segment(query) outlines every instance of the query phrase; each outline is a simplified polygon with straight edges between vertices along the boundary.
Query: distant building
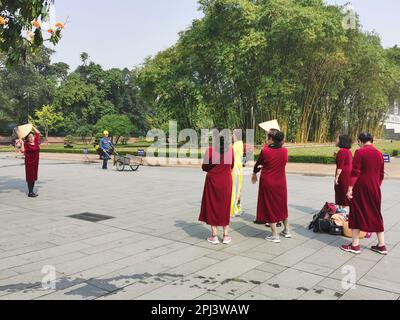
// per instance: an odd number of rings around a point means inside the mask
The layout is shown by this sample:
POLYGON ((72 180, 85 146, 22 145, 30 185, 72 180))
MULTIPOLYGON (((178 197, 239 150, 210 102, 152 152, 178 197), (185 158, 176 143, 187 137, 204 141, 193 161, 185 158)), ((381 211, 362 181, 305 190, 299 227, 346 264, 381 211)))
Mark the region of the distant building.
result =
POLYGON ((400 140, 400 120, 399 105, 399 101, 394 100, 396 101, 393 101, 390 107, 388 116, 384 124, 385 130, 385 138, 390 139, 400 140))

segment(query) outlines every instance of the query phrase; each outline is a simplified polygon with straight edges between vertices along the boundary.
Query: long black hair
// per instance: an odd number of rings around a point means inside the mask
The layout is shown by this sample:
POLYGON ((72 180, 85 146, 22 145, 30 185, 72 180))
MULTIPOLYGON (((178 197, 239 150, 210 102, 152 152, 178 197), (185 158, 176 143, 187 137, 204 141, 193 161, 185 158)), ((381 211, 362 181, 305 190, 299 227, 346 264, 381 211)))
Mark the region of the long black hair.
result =
POLYGON ((232 136, 230 132, 230 130, 222 130, 219 135, 219 148, 220 154, 224 154, 230 150, 232 143, 232 136))
POLYGON ((338 147, 340 148, 351 149, 352 147, 352 140, 350 136, 345 134, 338 136, 338 147))

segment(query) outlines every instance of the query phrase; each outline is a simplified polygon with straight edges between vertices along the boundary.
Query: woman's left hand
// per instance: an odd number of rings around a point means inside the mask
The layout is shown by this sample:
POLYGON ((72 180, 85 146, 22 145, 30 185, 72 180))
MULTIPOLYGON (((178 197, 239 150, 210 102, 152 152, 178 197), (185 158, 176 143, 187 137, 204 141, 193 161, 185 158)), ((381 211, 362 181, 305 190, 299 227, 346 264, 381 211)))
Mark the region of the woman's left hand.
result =
POLYGON ((258 180, 257 175, 258 174, 253 173, 251 179, 252 183, 255 184, 256 184, 258 180))

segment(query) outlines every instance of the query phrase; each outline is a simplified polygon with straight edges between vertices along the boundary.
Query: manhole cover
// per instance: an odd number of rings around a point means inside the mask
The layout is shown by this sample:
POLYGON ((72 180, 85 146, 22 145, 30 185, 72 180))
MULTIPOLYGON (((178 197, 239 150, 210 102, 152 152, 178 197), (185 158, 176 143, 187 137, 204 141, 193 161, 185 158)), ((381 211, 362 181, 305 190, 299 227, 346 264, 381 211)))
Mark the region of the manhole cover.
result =
POLYGON ((112 219, 115 217, 103 215, 93 213, 85 212, 86 213, 77 214, 69 216, 69 217, 73 218, 87 221, 92 222, 97 222, 112 219))

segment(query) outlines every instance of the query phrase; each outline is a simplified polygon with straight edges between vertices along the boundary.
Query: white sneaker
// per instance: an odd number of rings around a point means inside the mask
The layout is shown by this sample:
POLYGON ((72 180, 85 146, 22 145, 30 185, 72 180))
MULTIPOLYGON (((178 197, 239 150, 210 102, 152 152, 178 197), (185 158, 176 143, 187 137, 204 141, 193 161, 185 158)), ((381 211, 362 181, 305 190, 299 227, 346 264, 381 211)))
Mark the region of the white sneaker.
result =
POLYGON ((220 243, 219 239, 217 238, 219 237, 211 237, 207 239, 208 242, 214 245, 216 245, 220 243))
POLYGON ((281 242, 279 238, 277 237, 271 236, 267 236, 265 239, 268 241, 275 243, 279 243, 281 242))
POLYGON ((225 236, 223 239, 223 244, 230 244, 232 242, 232 238, 228 236, 225 236))
POLYGON ((283 231, 279 234, 285 238, 292 238, 292 235, 291 234, 284 231, 283 231))

